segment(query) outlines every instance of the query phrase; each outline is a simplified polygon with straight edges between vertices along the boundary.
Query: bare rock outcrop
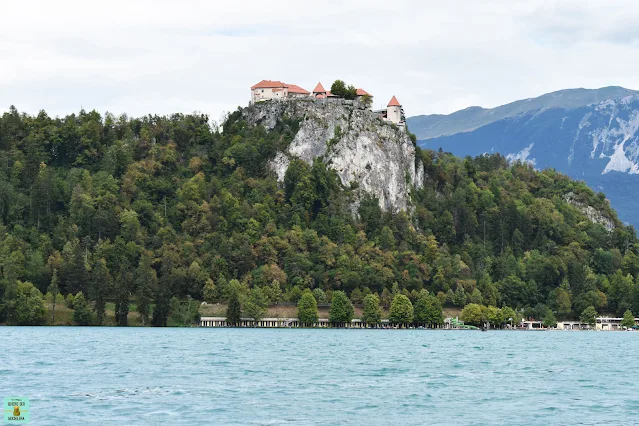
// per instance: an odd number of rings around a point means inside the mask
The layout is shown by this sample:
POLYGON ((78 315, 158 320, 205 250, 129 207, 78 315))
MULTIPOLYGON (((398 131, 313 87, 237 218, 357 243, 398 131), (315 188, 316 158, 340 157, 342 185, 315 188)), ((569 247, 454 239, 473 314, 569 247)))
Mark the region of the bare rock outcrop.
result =
POLYGON ((336 171, 345 186, 354 187, 379 199, 380 207, 386 211, 408 210, 410 206, 410 189, 423 186, 424 165, 415 163, 415 147, 408 134, 396 126, 382 120, 379 115, 367 109, 360 102, 335 99, 322 100, 310 99, 293 99, 263 102, 252 105, 243 110, 244 117, 250 123, 272 129, 285 117, 300 119, 300 128, 289 147, 283 152, 278 153, 271 163, 271 167, 277 175, 278 180, 282 181, 292 158, 299 158, 310 164, 317 158, 321 158, 327 165, 336 171))

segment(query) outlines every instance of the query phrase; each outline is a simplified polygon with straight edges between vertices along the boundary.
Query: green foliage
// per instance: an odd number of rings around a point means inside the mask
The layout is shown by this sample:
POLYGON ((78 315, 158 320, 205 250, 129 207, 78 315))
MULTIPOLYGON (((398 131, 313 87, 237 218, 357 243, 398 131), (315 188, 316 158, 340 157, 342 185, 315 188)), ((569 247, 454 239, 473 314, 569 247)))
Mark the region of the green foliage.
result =
POLYGON ((297 303, 300 299, 302 297, 303 293, 302 289, 297 285, 293 285, 287 292, 284 296, 285 299, 290 302, 297 303))
POLYGON ((415 147, 417 143, 417 138, 415 134, 409 131, 408 130, 408 135, 412 142, 415 147))
POLYGON ((157 289, 157 275, 152 266, 152 259, 150 253, 144 253, 141 258, 139 265, 135 272, 135 285, 137 289, 136 293, 137 311, 140 317, 142 325, 146 325, 150 314, 151 304, 154 294, 157 289))
MULTIPOLYGON (((171 315, 173 298, 181 304, 188 300, 226 303, 235 288, 242 303, 249 300, 253 288, 260 288, 269 303, 298 302, 306 289, 313 288, 317 303, 324 304, 340 291, 360 304, 369 294, 378 293, 382 307, 388 308, 396 294, 406 295, 415 305, 415 321, 421 321, 426 301, 421 299, 422 289, 435 295, 440 305, 488 305, 483 315, 491 316, 491 307, 511 307, 528 312, 545 315, 544 304, 560 318, 575 318, 589 306, 607 314, 622 315, 626 310, 639 311, 639 244, 635 230, 620 223, 603 196, 553 170, 538 171, 522 163, 509 164, 500 154, 459 159, 447 153, 416 149, 416 161, 424 164, 424 185, 411 191, 411 212, 384 212, 374 197, 361 197, 357 217, 352 213, 358 182, 345 188, 336 172, 319 159, 310 164, 299 160, 290 161, 282 188, 267 165, 277 152, 287 148, 299 130, 301 117, 281 117, 273 130, 247 124, 239 110, 229 115, 221 128, 210 123, 209 117, 199 114, 132 118, 88 111, 53 119, 43 112, 33 117, 12 108, 0 117, 0 316, 8 322, 14 322, 17 282, 30 282, 40 291, 59 292, 73 307, 73 294, 82 292, 95 309, 97 324, 105 323, 106 300, 116 302, 117 324, 126 325, 131 299, 143 321, 158 326, 182 322, 183 312, 171 315), (580 203, 594 208, 616 225, 612 232, 590 221, 580 210, 564 201, 567 194, 580 203)), ((341 82, 335 92, 351 97, 350 88, 341 82)))
POLYGON ((337 125, 334 130, 334 136, 326 142, 327 150, 334 146, 335 145, 339 142, 342 135, 341 126, 337 125))
POLYGON ((111 277, 106 262, 105 258, 100 258, 95 262, 90 279, 90 296, 94 301, 94 309, 96 313, 98 326, 99 325, 103 324, 106 314, 106 298, 111 288, 112 284, 111 277))
POLYGON ((188 296, 184 299, 179 299, 175 296, 170 299, 170 317, 172 321, 172 325, 181 326, 191 326, 198 323, 200 318, 199 311, 199 302, 188 296))
POLYGON ((467 304, 462 310, 460 315, 460 319, 466 324, 480 326, 485 319, 484 312, 481 305, 475 304, 467 304))
POLYGON ((239 298, 238 290, 234 290, 231 294, 228 303, 226 316, 226 320, 228 324, 235 325, 239 323, 241 319, 242 309, 241 304, 239 298))
POLYGON ((255 321, 260 321, 265 315, 267 311, 269 299, 262 290, 261 288, 257 287, 251 289, 250 294, 244 305, 244 314, 249 318, 251 318, 255 321))
POLYGON ((127 281, 122 276, 117 282, 115 293, 115 319, 118 326, 128 326, 128 317, 130 305, 130 294, 128 290, 129 285, 127 281))
POLYGON ((73 319, 76 325, 86 326, 91 324, 91 311, 88 305, 84 295, 82 292, 78 292, 74 298, 74 308, 73 319))
POLYGON ((66 296, 65 301, 65 303, 67 307, 67 308, 72 309, 74 308, 74 295, 71 293, 70 293, 66 296))
POLYGON ((39 325, 43 323, 45 318, 45 307, 42 293, 31 283, 18 281, 16 284, 15 296, 12 313, 9 317, 9 323, 17 325, 39 325))
POLYGON ((320 287, 313 289, 312 293, 316 300, 318 305, 322 304, 323 305, 327 304, 328 300, 326 294, 320 287))
POLYGON ((171 304, 170 291, 161 279, 158 284, 158 289, 156 293, 155 301, 155 305, 153 310, 152 319, 152 325, 156 327, 162 327, 167 326, 168 317, 169 317, 171 309, 171 304))
POLYGON ((357 93, 356 88, 352 85, 347 86, 342 80, 335 80, 331 86, 330 90, 331 94, 341 98, 352 100, 356 97, 357 93))
POLYGON ((548 311, 542 319, 542 322, 545 327, 550 327, 554 328, 557 324, 557 320, 553 312, 549 310, 548 311))
POLYGON ((504 314, 502 310, 493 306, 482 306, 482 317, 492 325, 492 326, 497 327, 501 326, 505 322, 504 314))
POLYGON ((549 307, 562 317, 565 317, 569 315, 572 309, 572 303, 570 293, 569 285, 567 279, 563 279, 561 286, 550 291, 548 298, 548 303, 549 307))
POLYGON ((371 325, 375 325, 381 322, 382 311, 380 305, 380 300, 378 296, 374 294, 369 294, 364 297, 363 302, 363 308, 361 320, 371 325))
MULTIPOLYGON (((361 96, 361 101, 363 105, 367 108, 368 108, 372 107, 373 103, 373 97, 367 94, 363 94, 365 95, 361 96)), ((413 139, 413 143, 417 142, 416 141, 416 136, 414 141, 413 139)))
POLYGON ((329 321, 334 324, 346 323, 350 323, 354 316, 354 308, 351 302, 347 296, 343 291, 335 291, 332 295, 332 299, 329 314, 329 321))
POLYGON ((462 286, 458 286, 454 293, 454 295, 452 301, 453 305, 458 307, 462 307, 466 305, 467 300, 467 296, 465 291, 463 287, 462 286))
POLYGON ((441 303, 438 298, 427 293, 421 293, 414 305, 414 320, 416 323, 434 326, 443 324, 444 320, 441 303))
POLYGON ((623 318, 620 325, 623 327, 630 328, 635 326, 635 319, 633 314, 630 310, 626 310, 623 316, 623 318))
POLYGON ((593 306, 589 306, 581 313, 580 317, 580 321, 585 324, 592 326, 596 325, 596 318, 597 314, 596 310, 593 306))
POLYGON ((314 296, 311 292, 307 290, 303 294, 298 303, 298 319, 303 325, 310 326, 318 321, 318 313, 317 302, 314 296))
POLYGON ((405 325, 413 322, 414 312, 413 306, 409 299, 405 295, 401 294, 397 294, 393 299, 390 309, 389 316, 389 322, 393 324, 398 324, 405 325))
POLYGON ((208 303, 212 303, 217 299, 218 295, 218 291, 215 285, 213 280, 209 278, 206 282, 203 289, 203 295, 204 301, 208 303))
POLYGON ((55 324, 55 309, 58 302, 59 298, 62 298, 59 287, 59 281, 57 269, 54 269, 52 275, 50 284, 47 289, 49 294, 52 296, 50 301, 51 305, 51 324, 55 324))
POLYGON ((502 311, 502 315, 504 319, 504 321, 508 323, 512 323, 512 325, 514 325, 520 322, 520 316, 516 311, 511 308, 507 306, 506 306, 501 309, 502 311))
POLYGON ((269 286, 263 288, 263 289, 271 304, 276 304, 280 302, 282 298, 282 293, 281 286, 280 282, 276 279, 274 279, 269 286))

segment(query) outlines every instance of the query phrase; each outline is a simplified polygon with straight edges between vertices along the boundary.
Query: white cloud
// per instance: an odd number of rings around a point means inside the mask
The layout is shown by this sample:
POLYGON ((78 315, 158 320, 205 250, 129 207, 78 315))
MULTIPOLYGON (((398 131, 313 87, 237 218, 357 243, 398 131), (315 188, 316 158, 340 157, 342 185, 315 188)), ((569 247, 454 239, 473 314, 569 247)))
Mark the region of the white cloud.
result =
POLYGON ((77 111, 80 107, 133 115, 201 111, 216 119, 248 101, 250 85, 264 78, 284 80, 311 90, 319 79, 327 86, 337 77, 364 88, 375 95, 375 105, 385 105, 392 95, 397 95, 408 114, 447 113, 472 105, 493 106, 569 87, 599 87, 613 84, 639 89, 639 30, 635 24, 639 19, 639 2, 632 0, 526 1, 522 0, 448 1, 327 1, 323 3, 291 1, 112 1, 105 3, 78 1, 0 1, 0 111, 12 105, 31 114, 45 108, 53 116, 77 111))

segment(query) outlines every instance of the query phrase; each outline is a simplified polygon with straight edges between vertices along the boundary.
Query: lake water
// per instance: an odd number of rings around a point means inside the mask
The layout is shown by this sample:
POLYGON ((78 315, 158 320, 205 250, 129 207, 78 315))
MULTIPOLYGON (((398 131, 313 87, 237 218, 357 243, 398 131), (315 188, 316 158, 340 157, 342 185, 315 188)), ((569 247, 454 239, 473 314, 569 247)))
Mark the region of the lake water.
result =
POLYGON ((32 425, 112 424, 125 425, 167 424, 309 425, 322 424, 369 425, 460 424, 512 425, 587 424, 629 424, 639 422, 639 375, 636 368, 636 355, 639 351, 639 333, 619 332, 426 331, 414 330, 192 329, 41 327, 0 327, 0 396, 30 397, 32 425))

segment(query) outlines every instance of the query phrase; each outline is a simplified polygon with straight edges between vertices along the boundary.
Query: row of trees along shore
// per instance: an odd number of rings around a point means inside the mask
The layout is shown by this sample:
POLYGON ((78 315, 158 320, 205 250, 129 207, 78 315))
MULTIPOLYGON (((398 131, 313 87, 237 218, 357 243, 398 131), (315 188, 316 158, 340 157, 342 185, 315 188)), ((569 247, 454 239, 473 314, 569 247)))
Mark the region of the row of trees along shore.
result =
MULTIPOLYGON (((441 304, 437 298, 422 289, 414 305, 406 295, 399 293, 394 296, 390 305, 388 318, 390 323, 404 325, 413 324, 431 327, 441 326, 444 322, 441 304)), ((266 302, 260 304, 252 291, 243 306, 238 292, 233 292, 228 304, 226 316, 228 324, 237 324, 242 317, 256 321, 260 321, 266 314, 266 302)), ((326 298, 322 291, 313 291, 306 289, 302 294, 297 305, 297 317, 300 323, 310 327, 319 321, 318 301, 325 303, 326 298)), ((332 295, 328 319, 330 323, 337 324, 350 323, 355 317, 355 309, 353 303, 343 291, 334 291, 332 295)), ((377 325, 381 323, 383 313, 379 295, 370 293, 363 297, 361 320, 372 326, 377 325)))
POLYGON ((370 295, 375 293, 386 310, 399 293, 409 299, 414 310, 424 291, 445 307, 461 309, 470 304, 516 309, 527 317, 549 309, 558 319, 576 319, 591 305, 597 312, 621 315, 627 310, 639 312, 639 247, 635 230, 621 223, 603 195, 551 169, 538 171, 528 164, 511 163, 499 155, 459 158, 444 152, 416 149, 416 160, 424 164, 423 187, 411 191, 411 212, 382 212, 377 198, 360 198, 356 216, 351 209, 359 188, 343 186, 337 174, 318 159, 313 164, 292 160, 281 185, 267 165, 270 158, 288 146, 299 128, 299 118, 283 117, 272 131, 249 125, 238 111, 229 114, 220 128, 204 114, 132 117, 84 111, 55 119, 43 111, 33 117, 12 108, 0 117, 0 322, 11 324, 65 323, 164 325, 192 323, 200 315, 210 315, 216 303, 227 304, 236 286, 246 312, 284 301, 297 304, 307 291, 322 290, 329 304, 336 294, 346 294, 353 303, 372 306, 370 295), (591 206, 597 214, 586 217, 583 206, 591 206), (75 322, 67 316, 79 311, 75 322))

